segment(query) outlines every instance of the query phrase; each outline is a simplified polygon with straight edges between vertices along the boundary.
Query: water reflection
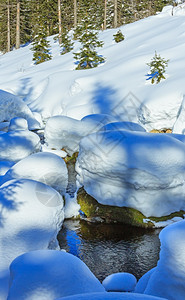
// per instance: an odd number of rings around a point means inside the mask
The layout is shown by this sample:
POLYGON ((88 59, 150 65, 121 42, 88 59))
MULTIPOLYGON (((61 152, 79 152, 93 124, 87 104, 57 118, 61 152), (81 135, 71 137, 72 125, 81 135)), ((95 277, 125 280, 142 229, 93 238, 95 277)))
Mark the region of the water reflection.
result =
POLYGON ((160 246, 158 235, 160 230, 159 229, 146 231, 146 229, 135 228, 122 224, 90 224, 84 221, 76 220, 66 220, 63 225, 62 229, 58 235, 59 244, 61 249, 64 249, 68 252, 73 254, 83 260, 99 280, 101 281, 109 274, 117 272, 128 272, 134 274, 138 280, 142 275, 155 266, 156 266, 158 258, 160 246))

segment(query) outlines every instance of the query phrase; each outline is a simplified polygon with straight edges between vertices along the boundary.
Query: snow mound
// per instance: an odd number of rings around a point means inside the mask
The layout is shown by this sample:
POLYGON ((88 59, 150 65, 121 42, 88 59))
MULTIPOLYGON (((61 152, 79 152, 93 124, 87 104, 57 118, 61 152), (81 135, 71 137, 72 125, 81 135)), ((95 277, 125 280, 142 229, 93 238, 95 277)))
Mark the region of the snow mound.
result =
POLYGON ((62 158, 54 154, 45 152, 41 152, 39 153, 33 154, 25 158, 17 163, 11 168, 9 170, 6 174, 2 179, 2 183, 12 179, 20 179, 22 178, 35 180, 44 183, 49 186, 50 186, 58 191, 63 194, 65 194, 68 181, 68 173, 66 165, 62 158))
POLYGON ((14 162, 10 161, 0 161, 0 176, 5 175, 8 170, 14 165, 14 162))
POLYGON ((137 281, 136 277, 133 275, 129 273, 121 273, 121 272, 119 273, 111 274, 104 279, 102 283, 106 291, 119 292, 130 292, 134 291, 137 281))
POLYGON ((0 160, 4 160, 17 162, 18 161, 30 155, 31 154, 39 151, 41 146, 40 143, 40 138, 34 133, 30 131, 26 130, 22 130, 20 131, 11 131, 7 133, 0 135, 0 160))
POLYGON ((0 122, 0 131, 5 132, 7 132, 9 127, 10 122, 0 122))
POLYGON ((10 267, 10 288, 8 298, 8 300, 42 299, 48 300, 55 299, 58 297, 64 297, 70 295, 91 293, 94 292, 105 292, 104 288, 98 280, 84 263, 78 258, 70 254, 63 251, 41 250, 43 251, 36 251, 24 254, 16 258, 12 263, 10 267))
POLYGON ((184 95, 183 99, 176 121, 174 124, 173 129, 173 133, 178 133, 185 134, 185 120, 184 122, 185 118, 185 97, 184 95))
POLYGON ((160 217, 185 208, 185 151, 184 144, 176 139, 166 135, 155 134, 125 131, 108 131, 95 133, 83 138, 80 143, 80 150, 76 166, 78 186, 84 186, 86 192, 96 199, 99 203, 109 205, 132 207, 140 211, 147 217, 152 216, 160 217))
POLYGON ((20 118, 16 117, 16 118, 11 119, 8 131, 13 131, 24 130, 28 130, 28 125, 27 120, 23 119, 25 118, 20 118))
POLYGON ((16 117, 20 117, 26 119, 28 122, 29 129, 37 129, 41 128, 39 123, 35 118, 31 111, 21 98, 5 91, 1 90, 0 91, 0 122, 5 121, 9 121, 13 118, 16 117))
POLYGON ((146 130, 140 125, 136 123, 132 122, 112 122, 114 123, 110 123, 104 126, 100 129, 102 131, 113 130, 111 131, 116 130, 126 130, 135 131, 146 132, 146 130))
POLYGON ((26 252, 40 249, 55 248, 58 244, 56 238, 59 228, 60 228, 64 218, 63 207, 63 200, 60 194, 50 187, 42 183, 30 180, 22 179, 20 180, 13 180, 9 181, 0 187, 0 209, 1 213, 0 226, 0 297, 2 300, 7 299, 1 297, 2 290, 6 288, 5 282, 7 282, 9 278, 4 278, 4 274, 12 261, 14 259, 18 256, 26 252))
POLYGON ((153 129, 172 128, 173 128, 173 126, 176 121, 183 98, 183 97, 182 93, 178 92, 173 92, 169 95, 170 94, 158 94, 161 92, 160 89, 155 91, 150 97, 150 99, 143 103, 140 107, 138 111, 138 115, 140 123, 145 127, 147 131, 149 131, 153 129))
POLYGON ((105 125, 109 123, 114 122, 116 121, 115 117, 105 114, 92 114, 88 115, 82 118, 81 121, 87 123, 91 123, 95 126, 98 125, 102 124, 100 125, 105 125))
POLYGON ((108 293, 99 293, 85 294, 75 295, 67 297, 63 297, 55 300, 58 300, 98 300, 137 300, 137 299, 144 300, 168 300, 164 298, 160 298, 147 295, 142 295, 134 293, 123 293, 115 292, 117 293, 111 292, 108 293))
POLYGON ((162 230, 159 236, 161 242, 161 246, 160 257, 156 268, 153 269, 147 273, 140 279, 136 288, 136 292, 139 292, 160 297, 164 297, 170 300, 181 300, 185 299, 185 287, 184 283, 185 279, 185 221, 181 221, 168 226, 162 230))
POLYGON ((71 156, 74 152, 78 152, 80 140, 85 136, 100 129, 103 125, 109 122, 112 118, 105 115, 91 115, 93 116, 88 116, 81 121, 71 118, 64 116, 56 116, 49 118, 46 124, 44 133, 45 139, 46 144, 51 148, 61 149, 64 148, 71 156))

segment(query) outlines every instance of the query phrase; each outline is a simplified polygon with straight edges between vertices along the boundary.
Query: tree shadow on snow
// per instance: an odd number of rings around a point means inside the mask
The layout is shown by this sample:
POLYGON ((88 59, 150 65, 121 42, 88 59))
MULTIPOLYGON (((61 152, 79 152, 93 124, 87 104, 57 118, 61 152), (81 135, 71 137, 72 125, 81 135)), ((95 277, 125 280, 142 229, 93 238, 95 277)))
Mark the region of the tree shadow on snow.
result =
POLYGON ((8 212, 13 210, 18 211, 19 206, 22 205, 22 202, 16 202, 16 194, 17 188, 20 188, 21 186, 21 181, 17 181, 14 183, 12 182, 11 184, 0 188, 0 227, 3 227, 6 220, 6 215, 8 215, 8 212))
POLYGON ((97 84, 92 96, 92 101, 95 107, 96 112, 101 114, 105 114, 112 115, 112 112, 114 108, 116 98, 118 97, 116 96, 117 92, 116 89, 112 88, 112 87, 100 84, 97 84))

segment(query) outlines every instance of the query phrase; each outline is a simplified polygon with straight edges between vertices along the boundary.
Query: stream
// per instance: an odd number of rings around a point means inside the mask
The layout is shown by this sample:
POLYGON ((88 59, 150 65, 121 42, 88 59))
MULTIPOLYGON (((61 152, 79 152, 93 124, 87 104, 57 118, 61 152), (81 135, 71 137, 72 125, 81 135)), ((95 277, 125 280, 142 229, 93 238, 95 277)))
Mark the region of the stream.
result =
MULTIPOLYGON (((78 257, 87 265, 97 278, 101 281, 110 274, 118 272, 128 272, 133 274, 138 279, 152 268, 156 266, 159 257, 160 243, 158 235, 159 235, 160 229, 151 229, 149 230, 141 228, 133 227, 123 224, 90 223, 82 219, 78 220, 69 219, 64 221, 63 225, 58 235, 59 247, 78 257)), ((74 163, 68 163, 68 182, 67 193, 72 196, 76 190, 76 175, 74 163)))
POLYGON ((158 236, 160 231, 159 229, 149 230, 132 227, 122 224, 102 224, 89 223, 83 220, 65 220, 62 228, 58 235, 59 244, 61 249, 64 249, 68 252, 80 258, 87 265, 97 278, 101 281, 110 274, 118 272, 128 272, 133 274, 138 279, 147 272, 147 271, 156 266, 159 255, 160 244, 158 236))

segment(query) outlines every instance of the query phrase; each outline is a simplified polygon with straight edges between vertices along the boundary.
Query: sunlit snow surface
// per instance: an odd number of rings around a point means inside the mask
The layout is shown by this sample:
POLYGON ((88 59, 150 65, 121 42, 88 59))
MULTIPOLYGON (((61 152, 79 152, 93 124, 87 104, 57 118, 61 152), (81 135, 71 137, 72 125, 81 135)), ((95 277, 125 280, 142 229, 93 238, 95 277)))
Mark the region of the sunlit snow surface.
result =
MULTIPOLYGON (((46 118, 55 115, 61 114, 80 119, 88 114, 97 113, 110 114, 122 121, 140 121, 147 130, 154 128, 173 127, 176 121, 180 110, 184 114, 184 108, 181 109, 185 87, 184 83, 185 61, 184 56, 185 50, 184 37, 185 15, 184 11, 185 3, 178 7, 174 8, 172 17, 172 7, 168 7, 163 13, 120 27, 126 39, 117 45, 112 38, 117 29, 110 29, 100 33, 100 39, 104 41, 104 46, 100 51, 107 61, 99 67, 91 70, 74 71, 75 66, 72 52, 62 56, 59 52, 59 46, 57 42, 53 43, 53 37, 49 38, 51 45, 52 60, 36 66, 32 63, 32 53, 30 45, 1 56, 0 88, 21 97, 32 110, 40 113, 46 118), (145 78, 150 69, 146 64, 154 57, 155 51, 170 62, 167 69, 166 79, 157 85, 153 85, 145 78)), ((177 125, 179 132, 183 130, 184 124, 177 125)), ((78 51, 79 43, 75 44, 74 52, 78 51)))

